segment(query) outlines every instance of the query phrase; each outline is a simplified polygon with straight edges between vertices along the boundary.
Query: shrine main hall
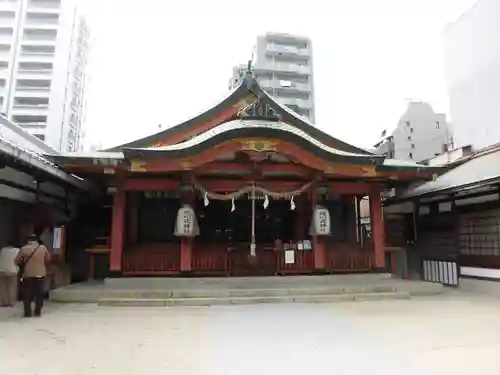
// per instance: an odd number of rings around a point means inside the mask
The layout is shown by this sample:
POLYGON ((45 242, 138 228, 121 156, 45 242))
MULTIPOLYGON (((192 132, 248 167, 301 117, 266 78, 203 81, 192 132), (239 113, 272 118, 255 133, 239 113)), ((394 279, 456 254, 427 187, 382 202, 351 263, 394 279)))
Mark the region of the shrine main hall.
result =
POLYGON ((433 177, 432 168, 409 162, 390 159, 344 142, 327 134, 272 98, 257 82, 249 69, 237 88, 211 109, 185 122, 141 139, 111 149, 85 154, 67 154, 53 157, 54 162, 68 172, 90 181, 95 187, 92 197, 67 227, 68 237, 74 244, 65 256, 73 268, 89 277, 172 276, 234 276, 379 272, 386 269, 386 252, 381 192, 397 185, 433 177), (361 207, 369 204, 370 225, 363 225, 360 219, 361 207))

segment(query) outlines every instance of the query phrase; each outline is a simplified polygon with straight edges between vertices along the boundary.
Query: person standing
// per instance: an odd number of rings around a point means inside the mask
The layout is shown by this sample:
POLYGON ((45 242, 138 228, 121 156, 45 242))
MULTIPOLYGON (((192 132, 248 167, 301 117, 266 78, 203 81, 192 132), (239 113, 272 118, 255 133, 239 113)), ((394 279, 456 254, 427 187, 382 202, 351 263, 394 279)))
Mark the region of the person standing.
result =
POLYGON ((27 245, 23 246, 19 252, 15 260, 16 264, 23 270, 21 275, 21 287, 23 299, 24 313, 25 317, 32 317, 32 302, 35 302, 34 316, 37 317, 41 316, 43 306, 44 290, 44 283, 47 270, 46 266, 50 260, 50 254, 46 247, 40 243, 36 235, 29 236, 27 245))
POLYGON ((19 248, 9 245, 0 250, 0 306, 13 306, 17 300, 18 292, 18 268, 15 262, 15 260, 19 252, 19 248))

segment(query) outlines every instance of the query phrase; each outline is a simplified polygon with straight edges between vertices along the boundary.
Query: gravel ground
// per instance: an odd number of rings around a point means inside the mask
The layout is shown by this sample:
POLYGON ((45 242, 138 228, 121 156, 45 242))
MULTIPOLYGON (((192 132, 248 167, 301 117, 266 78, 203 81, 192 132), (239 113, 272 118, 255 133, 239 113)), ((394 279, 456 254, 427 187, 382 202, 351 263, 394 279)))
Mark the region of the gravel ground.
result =
POLYGON ((448 295, 399 301, 322 304, 273 304, 237 306, 156 308, 115 308, 90 305, 66 305, 48 304, 43 318, 22 319, 19 305, 15 310, 0 309, 0 375, 118 374, 223 375, 311 374, 326 371, 332 374, 409 374, 500 375, 500 300, 456 292, 448 295))

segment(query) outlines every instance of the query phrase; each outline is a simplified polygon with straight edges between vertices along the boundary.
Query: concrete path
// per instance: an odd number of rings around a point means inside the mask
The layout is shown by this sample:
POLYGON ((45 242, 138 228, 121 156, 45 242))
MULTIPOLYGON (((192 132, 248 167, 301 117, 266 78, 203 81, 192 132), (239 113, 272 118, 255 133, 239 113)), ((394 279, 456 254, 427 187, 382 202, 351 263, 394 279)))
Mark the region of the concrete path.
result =
POLYGON ((44 316, 39 319, 22 319, 18 311, 0 309, 0 375, 118 374, 221 375, 313 374, 325 372, 329 374, 395 374, 456 375, 476 373, 483 375, 499 375, 500 368, 500 301, 482 296, 473 296, 457 292, 442 296, 399 301, 325 304, 296 304, 201 307, 151 308, 114 308, 91 305, 48 305, 44 316))

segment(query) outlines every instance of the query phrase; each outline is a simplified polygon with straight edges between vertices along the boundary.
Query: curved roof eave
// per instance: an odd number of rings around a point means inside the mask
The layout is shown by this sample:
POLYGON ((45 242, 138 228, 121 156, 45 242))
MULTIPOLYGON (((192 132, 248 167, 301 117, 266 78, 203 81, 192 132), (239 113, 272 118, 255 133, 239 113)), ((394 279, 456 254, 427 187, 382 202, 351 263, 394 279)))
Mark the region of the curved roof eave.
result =
POLYGON ((257 120, 241 120, 234 120, 220 125, 187 141, 172 145, 155 148, 124 148, 124 154, 131 157, 156 156, 169 156, 175 158, 179 158, 191 156, 205 151, 219 144, 236 138, 253 137, 262 137, 280 139, 291 142, 302 148, 307 150, 317 157, 333 161, 354 162, 364 164, 382 164, 386 157, 378 155, 371 155, 349 152, 343 150, 339 150, 325 144, 298 128, 282 122, 276 122, 257 120))

